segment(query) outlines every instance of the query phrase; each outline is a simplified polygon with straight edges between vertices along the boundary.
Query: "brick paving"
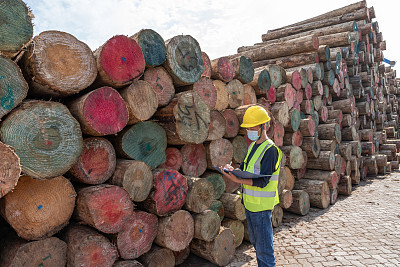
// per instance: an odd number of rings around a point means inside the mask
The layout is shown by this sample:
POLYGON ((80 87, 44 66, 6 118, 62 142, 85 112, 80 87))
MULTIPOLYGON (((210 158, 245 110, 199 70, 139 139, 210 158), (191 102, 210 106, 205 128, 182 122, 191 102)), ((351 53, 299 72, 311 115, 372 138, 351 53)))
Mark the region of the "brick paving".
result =
MULTIPOLYGON (((396 172, 384 177, 370 178, 354 188, 350 197, 339 196, 337 203, 325 210, 311 209, 309 214, 302 217, 285 212, 283 222, 278 228, 274 229, 274 239, 275 253, 278 266, 400 266, 400 173, 396 172)), ((248 242, 244 242, 237 250, 235 260, 228 266, 232 267, 243 266, 257 266, 254 249, 248 242)))

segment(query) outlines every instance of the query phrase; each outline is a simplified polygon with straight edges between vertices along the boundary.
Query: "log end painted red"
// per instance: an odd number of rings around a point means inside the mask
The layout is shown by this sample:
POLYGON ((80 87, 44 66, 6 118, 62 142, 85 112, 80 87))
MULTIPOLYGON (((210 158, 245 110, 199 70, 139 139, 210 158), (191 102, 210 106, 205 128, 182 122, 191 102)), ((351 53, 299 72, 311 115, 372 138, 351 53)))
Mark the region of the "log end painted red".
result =
POLYGON ((314 136, 316 128, 315 123, 312 117, 313 116, 308 116, 309 120, 310 119, 308 123, 308 130, 311 136, 314 136))
POLYGON ((234 73, 234 68, 232 64, 229 59, 225 57, 221 57, 218 61, 218 71, 222 78, 224 82, 228 82, 232 80, 233 80, 235 72, 234 73))
POLYGON ((274 143, 278 146, 283 146, 283 145, 284 128, 282 124, 281 123, 277 122, 276 122, 274 128, 274 143))
POLYGON ((98 132, 103 135, 115 134, 122 130, 127 124, 129 119, 129 115, 127 107, 123 99, 117 91, 110 87, 102 87, 93 91, 92 91, 85 101, 83 109, 83 114, 86 119, 94 130, 98 132))
POLYGON ((177 171, 181 168, 182 162, 182 156, 180 150, 174 147, 168 147, 166 150, 166 162, 161 165, 160 164, 160 168, 170 169, 177 170, 177 171))
POLYGON ((326 122, 328 118, 328 108, 326 106, 322 106, 321 108, 321 112, 320 117, 323 122, 326 122))
POLYGON ((135 211, 129 219, 124 225, 122 229, 118 234, 117 239, 117 245, 121 258, 126 259, 133 259, 137 258, 150 250, 153 242, 157 234, 158 226, 158 219, 156 215, 141 211, 135 211))
POLYGON ((307 99, 311 99, 312 97, 312 88, 310 84, 307 84, 307 85, 304 90, 305 91, 305 95, 307 99))
POLYGON ((295 94, 296 92, 290 84, 287 84, 286 88, 285 89, 285 99, 288 105, 289 109, 291 109, 292 108, 295 101, 295 94))
POLYGON ((137 79, 142 75, 145 69, 145 61, 144 56, 140 47, 135 40, 122 35, 118 35, 113 37, 106 42, 102 48, 100 56, 100 63, 102 68, 111 80, 119 84, 125 84, 137 79))
POLYGON ((201 77, 193 86, 193 91, 197 92, 205 102, 212 111, 214 109, 217 102, 217 91, 211 79, 206 77, 201 77))
POLYGON ((153 198, 156 204, 156 209, 157 215, 161 216, 165 216, 170 214, 176 211, 181 209, 185 202, 188 189, 186 178, 176 170, 164 170, 155 175, 154 180, 155 186, 155 190, 153 198))
POLYGON ((202 52, 202 57, 205 69, 201 76, 204 77, 210 78, 211 76, 211 63, 208 55, 204 52, 202 52))
POLYGON ((84 139, 83 145, 83 149, 79 159, 77 163, 72 167, 70 171, 73 176, 79 181, 83 183, 90 184, 99 184, 103 183, 110 178, 114 171, 116 167, 116 156, 114 148, 110 142, 107 139, 96 137, 84 139))
POLYGON ((182 160, 182 165, 181 167, 183 174, 194 177, 199 177, 206 171, 207 167, 207 159, 206 152, 205 148, 203 144, 188 144, 183 146, 181 150, 182 160))
POLYGON ((296 90, 299 90, 301 87, 301 79, 299 71, 294 71, 292 75, 292 80, 291 82, 293 86, 296 90))
POLYGON ((271 104, 275 103, 276 99, 276 89, 272 84, 271 86, 267 93, 267 98, 271 103, 271 104))
POLYGON ((87 204, 93 220, 95 228, 105 233, 116 233, 120 231, 133 212, 134 206, 127 191, 120 187, 116 186, 108 186, 99 190, 92 194, 87 204))
POLYGON ((302 144, 303 140, 303 136, 301 132, 302 131, 295 131, 292 136, 292 145, 300 147, 302 144))
POLYGON ((238 118, 234 110, 230 109, 227 109, 222 112, 226 122, 226 128, 225 135, 223 135, 227 138, 232 138, 236 136, 238 134, 240 126, 238 118))
MULTIPOLYGON (((296 91, 295 102, 298 102, 296 103, 301 104, 303 100, 304 96, 304 91, 302 89, 298 89, 300 90, 296 91)), ((294 104, 293 105, 294 107, 294 104)))

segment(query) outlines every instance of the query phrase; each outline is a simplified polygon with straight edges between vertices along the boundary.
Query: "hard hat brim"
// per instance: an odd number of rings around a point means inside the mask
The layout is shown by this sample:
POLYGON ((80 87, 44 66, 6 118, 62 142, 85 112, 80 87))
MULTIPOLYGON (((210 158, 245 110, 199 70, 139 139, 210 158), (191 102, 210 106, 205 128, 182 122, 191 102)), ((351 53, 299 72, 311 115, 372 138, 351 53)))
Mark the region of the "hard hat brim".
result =
POLYGON ((266 120, 256 123, 248 124, 242 123, 240 126, 240 127, 245 128, 249 128, 259 125, 263 124, 270 121, 270 119, 264 119, 266 120))

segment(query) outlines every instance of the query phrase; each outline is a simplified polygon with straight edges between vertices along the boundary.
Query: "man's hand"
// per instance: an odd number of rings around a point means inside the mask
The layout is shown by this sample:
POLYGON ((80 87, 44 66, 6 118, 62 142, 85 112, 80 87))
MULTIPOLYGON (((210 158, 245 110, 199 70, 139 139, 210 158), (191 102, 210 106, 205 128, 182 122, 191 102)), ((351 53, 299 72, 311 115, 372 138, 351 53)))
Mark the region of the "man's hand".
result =
POLYGON ((225 172, 223 167, 220 167, 221 173, 227 178, 232 181, 236 183, 249 185, 252 186, 253 184, 253 183, 252 179, 245 179, 239 178, 235 175, 233 173, 229 173, 225 172))

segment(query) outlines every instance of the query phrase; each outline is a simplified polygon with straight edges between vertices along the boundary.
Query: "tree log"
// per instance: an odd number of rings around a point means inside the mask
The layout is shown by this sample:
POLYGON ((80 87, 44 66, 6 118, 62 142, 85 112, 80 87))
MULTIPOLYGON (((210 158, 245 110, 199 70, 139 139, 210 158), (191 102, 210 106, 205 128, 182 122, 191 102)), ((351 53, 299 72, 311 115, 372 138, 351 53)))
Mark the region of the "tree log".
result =
POLYGON ((307 166, 308 169, 322 170, 326 170, 329 171, 334 170, 335 164, 335 154, 331 151, 321 151, 319 157, 316 159, 308 159, 307 166))
POLYGON ((4 56, 0 55, 0 91, 2 96, 0 99, 0 119, 21 103, 23 99, 27 96, 28 90, 28 85, 24 78, 20 69, 17 64, 13 61, 9 59, 4 56))
POLYGON ((292 169, 300 169, 302 166, 304 162, 304 158, 303 155, 302 150, 300 147, 292 146, 284 146, 280 148, 284 154, 289 157, 289 167, 292 169))
POLYGON ((182 162, 181 169, 183 174, 189 176, 198 177, 202 175, 206 171, 207 167, 207 161, 206 150, 203 144, 187 144, 182 147, 180 151, 182 156, 182 162))
POLYGON ((152 87, 157 97, 159 107, 166 106, 171 100, 175 94, 175 88, 171 77, 168 73, 163 67, 160 66, 155 68, 148 68, 144 73, 144 81, 148 82, 152 87))
POLYGON ((143 161, 153 169, 160 165, 166 161, 166 156, 165 152, 167 145, 167 138, 164 129, 156 123, 151 121, 145 121, 126 128, 120 133, 116 137, 114 141, 116 151, 122 156, 129 159, 133 159, 143 161))
POLYGON ((94 52, 96 58, 98 73, 96 84, 101 85, 106 85, 118 88, 125 86, 140 78, 143 74, 145 69, 145 59, 141 48, 136 41, 123 35, 116 35, 108 40, 94 52), (115 60, 120 59, 122 60, 115 60))
POLYGON ((252 81, 254 76, 254 67, 253 67, 251 59, 248 58, 244 56, 239 56, 241 57, 231 59, 231 62, 233 66, 235 74, 233 78, 237 79, 243 83, 248 83, 252 81))
POLYGON ((20 160, 12 148, 0 142, 0 173, 2 173, 0 180, 0 198, 4 197, 8 193, 12 191, 17 184, 18 181, 21 174, 21 167, 20 160))
POLYGON ((289 111, 288 104, 285 102, 277 102, 273 104, 270 111, 275 119, 276 120, 280 122, 284 127, 287 127, 289 123, 290 118, 289 115, 289 111))
POLYGON ((189 212, 184 210, 179 210, 169 216, 160 218, 159 220, 158 227, 157 235, 154 242, 158 245, 167 248, 171 249, 173 251, 180 251, 184 249, 189 245, 193 238, 194 234, 194 222, 193 218, 189 212))
POLYGON ((230 60, 226 57, 222 57, 211 61, 211 78, 225 82, 227 82, 231 81, 234 77, 234 68, 230 60))
POLYGON ((257 99, 256 94, 254 89, 251 85, 247 84, 245 84, 244 87, 245 91, 245 95, 243 103, 244 105, 255 104, 257 103, 257 99))
POLYGON ((340 179, 338 186, 338 192, 339 194, 348 196, 351 195, 352 187, 351 177, 349 176, 341 176, 340 179))
POLYGON ((143 202, 137 204, 142 208, 150 212, 159 216, 166 216, 176 211, 181 209, 184 204, 185 203, 188 189, 187 181, 185 177, 175 170, 165 169, 157 169, 153 171, 154 182, 154 186, 147 199, 143 202))
POLYGON ((115 170, 116 166, 116 154, 114 148, 110 142, 106 139, 97 137, 91 137, 93 138, 88 138, 83 141, 83 149, 81 154, 78 160, 72 167, 69 171, 73 176, 73 179, 79 182, 87 184, 99 184, 103 183, 111 177, 115 170))
MULTIPOLYGON (((260 67, 269 65, 274 64, 281 66, 281 67, 286 69, 288 68, 292 68, 319 62, 319 57, 317 52, 307 52, 309 53, 305 53, 295 54, 283 57, 252 62, 255 69, 260 67)), ((238 53, 243 52, 242 48, 238 48, 238 53)))
POLYGON ((238 220, 245 220, 246 216, 245 215, 245 208, 239 195, 233 194, 225 193, 221 196, 220 200, 222 203, 224 207, 224 216, 231 219, 238 220))
POLYGON ((310 199, 310 204, 313 206, 324 209, 328 207, 330 203, 330 192, 329 187, 327 182, 325 181, 303 179, 296 182, 295 185, 294 189, 298 190, 302 190, 306 191, 309 195, 310 199))
POLYGON ((276 228, 277 227, 282 223, 283 217, 283 209, 278 205, 276 205, 272 211, 272 216, 271 218, 272 226, 276 228))
POLYGON ((118 233, 132 214, 134 207, 134 205, 130 198, 129 194, 122 188, 118 186, 101 184, 103 185, 90 186, 82 189, 78 192, 75 215, 77 219, 105 233, 118 233))
MULTIPOLYGON (((122 130, 127 124, 131 115, 131 123, 138 121, 136 116, 145 118, 146 116, 149 118, 147 113, 151 113, 151 115, 155 112, 157 105, 150 105, 148 112, 144 111, 141 115, 142 109, 137 112, 127 108, 127 106, 122 97, 117 91, 110 87, 101 87, 86 94, 74 100, 70 103, 69 108, 72 114, 80 123, 83 133, 95 136, 101 136, 115 134, 122 130)), ((137 105, 134 102, 129 99, 129 105, 137 105)), ((152 89, 147 86, 147 91, 152 89)), ((126 97, 126 91, 122 91, 124 94, 126 97)))
POLYGON ((184 208, 188 210, 196 213, 200 213, 208 209, 211 205, 214 198, 213 186, 207 179, 191 177, 186 177, 187 180, 188 190, 185 203, 184 208))
POLYGON ((219 166, 224 166, 232 161, 233 155, 233 146, 232 144, 229 140, 222 138, 221 139, 215 140, 205 145, 206 149, 207 159, 207 167, 210 169, 214 169, 214 166, 221 167, 219 166))
POLYGON ((114 263, 113 267, 143 267, 145 266, 136 260, 119 260, 114 263))
POLYGON ((244 86, 243 85, 239 80, 235 79, 231 80, 226 86, 228 94, 228 99, 229 107, 234 109, 242 105, 243 105, 245 94, 244 86))
POLYGON ((201 75, 205 69, 200 47, 196 39, 189 35, 177 35, 170 39, 165 42, 166 46, 167 54, 167 58, 163 65, 170 74, 173 79, 174 85, 180 86, 192 84, 198 81, 201 75))
POLYGON ((202 57, 205 69, 201 76, 202 77, 212 78, 211 77, 211 72, 212 74, 211 67, 211 62, 209 56, 203 50, 202 53, 202 57))
POLYGON ((1 141, 8 145, 12 146, 20 159, 23 173, 38 179, 49 179, 66 173, 78 159, 82 150, 82 136, 79 124, 71 115, 67 108, 59 103, 33 100, 24 103, 18 108, 14 110, 2 123, 0 130, 1 141), (29 135, 32 138, 25 138, 29 135))
POLYGON ((304 137, 303 140, 301 147, 301 149, 307 153, 308 158, 318 158, 319 155, 321 150, 321 146, 318 138, 316 137, 304 137))
POLYGON ((52 237, 37 241, 30 242, 26 241, 14 234, 12 234, 3 239, 2 240, 2 247, 0 250, 2 256, 0 260, 1 266, 32 266, 32 263, 38 264, 38 266, 47 266, 62 267, 66 266, 67 258, 67 247, 66 243, 55 237, 52 237))
POLYGON ((190 246, 189 246, 184 249, 180 251, 173 251, 173 253, 175 257, 175 266, 177 266, 184 263, 189 256, 190 254, 190 246))
POLYGON ((239 247, 242 243, 244 236, 244 226, 242 222, 238 220, 234 220, 226 218, 221 223, 222 226, 231 230, 234 236, 234 244, 235 248, 239 247))
POLYGON ((149 252, 146 253, 139 258, 139 260, 144 266, 159 267, 171 267, 175 266, 175 257, 173 251, 169 249, 160 247, 156 245, 153 245, 149 252))
POLYGON ((225 118, 222 113, 216 110, 212 110, 210 113, 210 121, 208 133, 207 141, 213 141, 221 138, 225 135, 227 122, 225 118))
POLYGON ((192 253, 206 259, 211 262, 219 266, 224 266, 230 263, 233 258, 235 254, 235 245, 234 243, 235 237, 231 230, 222 226, 218 235, 213 241, 209 242, 197 239, 194 239, 190 245, 192 253))
POLYGON ((210 242, 214 240, 218 234, 220 229, 221 223, 220 218, 217 212, 210 210, 205 210, 204 212, 197 214, 193 215, 194 221, 194 238, 210 242))
POLYGON ((130 160, 118 159, 117 162, 115 171, 110 181, 111 184, 119 186, 123 188, 128 192, 131 199, 136 202, 140 202, 145 200, 148 196, 153 186, 153 175, 151 170, 149 166, 142 161, 130 160))
POLYGON ((309 196, 307 192, 303 190, 292 190, 292 194, 293 202, 291 206, 287 209, 286 210, 290 212, 304 216, 304 215, 308 214, 310 207, 310 200, 309 196))
POLYGON ((232 140, 233 150, 233 162, 239 164, 244 161, 245 157, 246 157, 248 148, 247 143, 244 137, 239 135, 232 140))
POLYGON ((213 202, 210 208, 210 210, 217 212, 219 216, 220 220, 221 223, 224 217, 224 207, 221 201, 217 200, 213 200, 213 202))
POLYGON ((65 240, 68 246, 67 259, 67 266, 97 266, 99 265, 111 267, 118 258, 118 252, 116 247, 104 236, 100 234, 93 229, 82 225, 72 225, 67 228, 65 235, 65 240))
POLYGON ((217 90, 213 82, 214 81, 209 78, 205 77, 201 77, 198 81, 193 84, 176 88, 177 92, 192 91, 193 91, 199 94, 203 100, 208 106, 210 110, 216 109, 215 108, 215 104, 216 106, 218 96, 217 94, 217 90))
POLYGON ((248 84, 253 87, 256 95, 259 96, 266 96, 267 93, 271 86, 271 79, 269 71, 265 68, 259 68, 255 70, 253 80, 248 84))
POLYGON ((335 152, 336 147, 337 143, 335 140, 320 140, 321 151, 328 151, 335 152))
POLYGON ((284 209, 288 209, 292 204, 293 200, 292 199, 292 191, 284 189, 280 195, 279 196, 279 202, 280 207, 284 209))
POLYGON ((227 138, 232 138, 236 136, 237 136, 240 127, 238 118, 234 110, 230 109, 225 109, 222 113, 223 117, 224 116, 226 124, 225 129, 226 129, 225 132, 224 137, 227 138))
POLYGON ((318 137, 319 139, 328 140, 332 140, 332 139, 340 143, 342 137, 340 128, 339 124, 335 123, 331 123, 333 124, 322 124, 318 125, 317 129, 318 133, 318 137))
POLYGON ((307 170, 307 171, 303 179, 316 180, 325 181, 327 182, 330 189, 332 189, 336 188, 339 181, 339 177, 336 171, 331 171, 311 170, 307 170))
POLYGON ((336 203, 338 195, 338 191, 337 188, 333 188, 335 189, 330 189, 331 196, 330 199, 330 204, 333 205, 336 203))
MULTIPOLYGON (((95 57, 89 47, 84 43, 80 41, 70 34, 58 31, 44 31, 34 38, 33 43, 28 47, 21 64, 25 70, 27 80, 30 85, 31 91, 35 95, 55 97, 60 97, 70 95, 77 93, 91 85, 96 78, 97 73, 95 57)), ((130 50, 128 46, 124 49, 130 50)))
POLYGON ((72 185, 69 180, 61 176, 48 180, 40 180, 34 179, 28 176, 21 176, 17 185, 12 192, 0 199, 0 212, 6 221, 9 223, 19 236, 27 240, 36 240, 51 236, 58 232, 67 225, 74 209, 75 203, 76 193, 72 185))
POLYGON ((118 235, 113 239, 117 245, 119 253, 121 258, 126 259, 133 259, 137 258, 150 250, 154 240, 157 234, 158 224, 158 219, 155 215, 141 211, 135 211, 131 217, 127 221, 122 228, 118 235))
POLYGON ((140 47, 143 53, 145 61, 146 67, 150 68, 158 66, 164 63, 166 59, 166 48, 164 40, 158 33, 151 29, 142 29, 137 33, 130 37, 132 39, 136 41, 140 47))
POLYGON ((358 134, 356 129, 355 126, 351 125, 353 126, 347 127, 342 128, 341 135, 343 141, 356 141, 360 138, 358 138, 358 134))
POLYGON ((213 188, 213 194, 214 192, 213 199, 215 200, 220 198, 221 196, 225 191, 226 186, 224 181, 222 177, 223 176, 219 174, 214 172, 207 172, 201 176, 205 179, 207 180, 212 184, 213 188))
POLYGON ((179 149, 178 149, 174 147, 168 147, 166 150, 166 161, 158 167, 160 167, 160 168, 177 170, 178 172, 181 167, 182 163, 182 155, 179 149))

